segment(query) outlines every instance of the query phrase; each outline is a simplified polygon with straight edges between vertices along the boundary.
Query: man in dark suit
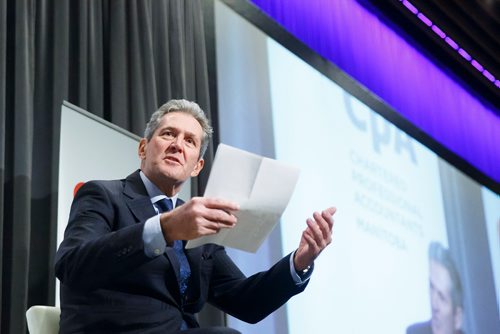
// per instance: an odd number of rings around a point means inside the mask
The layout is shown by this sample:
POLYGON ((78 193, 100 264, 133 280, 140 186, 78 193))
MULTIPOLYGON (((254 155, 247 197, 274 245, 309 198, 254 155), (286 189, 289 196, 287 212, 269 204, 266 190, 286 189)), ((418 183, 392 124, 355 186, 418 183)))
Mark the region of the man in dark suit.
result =
POLYGON ((413 324, 407 328, 407 334, 463 334, 462 328, 463 316, 463 297, 462 288, 458 272, 448 249, 444 248, 439 242, 432 242, 429 246, 429 279, 431 310, 431 319, 425 322, 413 324))
POLYGON ((315 259, 331 241, 334 207, 315 213, 308 219, 297 250, 281 260, 268 270, 246 278, 228 256, 223 247, 211 244, 188 250, 184 249, 185 241, 216 233, 223 228, 232 228, 238 222, 234 214, 238 209, 238 204, 225 199, 207 198, 194 198, 184 203, 176 197, 184 181, 199 174, 204 164, 203 156, 213 131, 204 113, 196 103, 183 100, 171 100, 152 115, 139 146, 140 169, 123 180, 87 182, 77 193, 73 202, 64 240, 57 251, 55 269, 61 284, 61 333, 196 333, 238 333, 230 328, 200 329, 195 316, 207 302, 238 318, 251 323, 260 321, 306 287, 315 259))

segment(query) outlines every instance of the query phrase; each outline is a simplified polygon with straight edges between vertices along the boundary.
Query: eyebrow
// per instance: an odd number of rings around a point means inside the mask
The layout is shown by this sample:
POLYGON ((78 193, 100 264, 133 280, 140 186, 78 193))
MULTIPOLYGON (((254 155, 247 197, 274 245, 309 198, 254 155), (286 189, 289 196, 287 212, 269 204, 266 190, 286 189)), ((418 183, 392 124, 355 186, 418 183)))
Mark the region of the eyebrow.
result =
MULTIPOLYGON (((166 126, 164 127, 159 129, 159 133, 160 133, 165 130, 174 130, 178 132, 182 132, 181 131, 178 127, 170 126, 166 126)), ((188 131, 184 131, 185 135, 189 137, 197 139, 197 141, 201 142, 201 138, 197 138, 195 133, 188 131)))

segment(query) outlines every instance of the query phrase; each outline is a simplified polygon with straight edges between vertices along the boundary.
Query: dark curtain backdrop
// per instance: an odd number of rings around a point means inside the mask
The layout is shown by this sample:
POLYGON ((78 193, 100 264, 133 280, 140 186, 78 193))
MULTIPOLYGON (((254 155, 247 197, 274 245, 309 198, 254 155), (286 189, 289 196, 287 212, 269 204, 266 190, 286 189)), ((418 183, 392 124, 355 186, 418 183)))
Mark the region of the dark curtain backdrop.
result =
MULTIPOLYGON (((77 0, 0 0, 0 212, 1 320, 0 333, 26 333, 25 311, 33 304, 54 304, 54 287, 53 258, 56 247, 57 158, 60 106, 64 99, 132 132, 141 135, 149 116, 161 104, 171 98, 184 98, 195 100, 210 114, 210 101, 204 17, 208 5, 201 0, 105 0, 99 1, 77 0)), ((207 178, 206 170, 194 184, 193 194, 200 193, 207 178)), ((206 156, 209 164, 214 153, 212 146, 206 156)), ((214 313, 208 322, 221 315, 214 313)))

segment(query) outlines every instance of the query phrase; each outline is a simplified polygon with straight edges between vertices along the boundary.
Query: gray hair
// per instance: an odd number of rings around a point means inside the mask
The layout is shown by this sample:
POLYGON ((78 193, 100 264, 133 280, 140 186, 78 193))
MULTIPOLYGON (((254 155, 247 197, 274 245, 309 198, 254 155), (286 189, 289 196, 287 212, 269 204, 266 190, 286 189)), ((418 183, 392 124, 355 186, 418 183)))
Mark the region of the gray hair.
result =
POLYGON ((431 242, 429 245, 428 255, 429 253, 429 259, 434 261, 446 268, 449 274, 452 283, 451 290, 451 294, 453 305, 457 307, 463 308, 463 293, 462 286, 459 275, 452 257, 450 251, 442 246, 439 242, 431 242))
POLYGON ((202 127, 203 135, 199 156, 201 159, 206 151, 214 129, 211 126, 209 121, 204 112, 197 103, 183 99, 176 100, 172 99, 163 105, 156 111, 152 115, 149 122, 147 124, 144 133, 144 137, 149 141, 153 136, 153 135, 160 125, 161 119, 165 114, 172 112, 184 112, 194 117, 202 127))

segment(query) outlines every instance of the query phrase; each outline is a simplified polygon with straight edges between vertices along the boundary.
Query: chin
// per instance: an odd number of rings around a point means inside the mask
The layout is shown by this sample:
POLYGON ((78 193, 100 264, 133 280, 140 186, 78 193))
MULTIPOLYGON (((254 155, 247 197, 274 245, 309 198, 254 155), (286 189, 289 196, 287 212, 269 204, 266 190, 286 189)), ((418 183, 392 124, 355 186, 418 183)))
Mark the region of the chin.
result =
POLYGON ((168 171, 170 172, 163 173, 163 177, 168 180, 168 181, 177 183, 181 183, 185 181, 189 178, 189 174, 187 177, 184 172, 176 172, 168 171))

